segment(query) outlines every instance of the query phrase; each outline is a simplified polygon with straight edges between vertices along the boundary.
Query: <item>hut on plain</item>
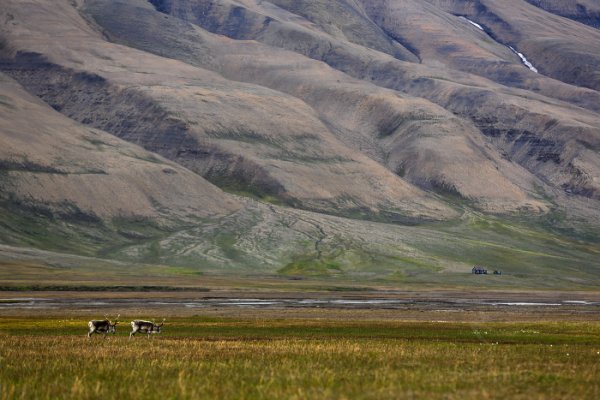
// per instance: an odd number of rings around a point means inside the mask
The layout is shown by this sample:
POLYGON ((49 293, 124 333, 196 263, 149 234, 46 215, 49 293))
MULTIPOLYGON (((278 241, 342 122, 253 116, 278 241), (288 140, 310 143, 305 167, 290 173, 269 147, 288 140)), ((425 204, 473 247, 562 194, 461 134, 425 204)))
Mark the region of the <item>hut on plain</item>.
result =
POLYGON ((472 269, 472 273, 475 274, 488 274, 487 269, 481 266, 474 266, 472 269))

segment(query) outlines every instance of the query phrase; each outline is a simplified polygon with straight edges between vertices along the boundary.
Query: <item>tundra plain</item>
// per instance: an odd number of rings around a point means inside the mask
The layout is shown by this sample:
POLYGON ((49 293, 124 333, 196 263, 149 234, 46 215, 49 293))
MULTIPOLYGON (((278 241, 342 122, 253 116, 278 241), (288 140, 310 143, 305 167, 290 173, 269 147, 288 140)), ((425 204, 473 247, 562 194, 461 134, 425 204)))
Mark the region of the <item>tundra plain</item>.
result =
MULTIPOLYGON (((423 308, 410 310, 370 309, 319 309, 315 308, 264 310, 255 307, 199 309, 171 313, 161 334, 148 339, 144 335, 128 340, 128 320, 142 316, 152 318, 162 311, 143 305, 136 309, 127 309, 115 336, 87 338, 87 320, 106 309, 87 310, 80 308, 42 311, 33 309, 11 316, 4 307, 0 313, 0 399, 54 398, 91 399, 104 397, 130 399, 140 398, 140 389, 148 399, 174 398, 249 399, 287 398, 294 399, 369 399, 392 398, 466 399, 492 398, 595 399, 600 393, 600 321, 597 306, 582 312, 535 306, 498 312, 489 308, 444 310, 423 308)), ((42 294, 51 297, 140 298, 148 293, 66 293, 42 294)), ((158 298, 179 297, 171 293, 161 293, 158 298)), ((361 293, 347 294, 351 298, 360 298, 361 293)), ((2 292, 3 297, 14 296, 14 292, 2 292)), ((333 295, 322 292, 316 299, 333 295)), ((515 293, 502 296, 515 299, 515 293)), ((23 296, 41 296, 25 292, 23 296)), ((599 296, 586 293, 587 298, 599 296)))
POLYGON ((53 398, 92 399, 102 397, 136 399, 142 387, 146 398, 268 399, 273 398, 308 399, 369 399, 392 398, 463 399, 492 398, 595 399, 600 392, 600 291, 580 291, 443 289, 390 285, 369 286, 317 279, 290 282, 261 277, 233 279, 229 276, 202 276, 203 287, 182 286, 189 278, 181 277, 167 289, 149 281, 149 286, 97 286, 93 289, 70 285, 13 290, 0 292, 0 397, 6 399, 53 398), (115 335, 87 337, 87 320, 121 315, 115 335), (130 319, 166 320, 161 333, 148 338, 144 334, 129 340, 130 319))

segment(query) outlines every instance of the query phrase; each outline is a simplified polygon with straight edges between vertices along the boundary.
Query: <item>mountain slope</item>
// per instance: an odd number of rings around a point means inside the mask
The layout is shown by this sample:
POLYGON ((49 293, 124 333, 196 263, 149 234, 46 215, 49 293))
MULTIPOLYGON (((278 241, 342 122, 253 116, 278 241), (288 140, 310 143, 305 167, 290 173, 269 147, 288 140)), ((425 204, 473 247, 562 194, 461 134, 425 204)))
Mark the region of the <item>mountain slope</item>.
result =
POLYGON ((73 25, 45 23, 76 11, 67 3, 63 3, 64 10, 55 5, 49 9, 32 5, 30 10, 20 4, 11 9, 14 15, 23 18, 18 35, 13 36, 14 57, 5 61, 3 69, 30 90, 71 118, 107 131, 180 163, 225 188, 254 193, 261 197, 273 197, 288 204, 335 213, 360 211, 369 214, 387 212, 410 218, 440 219, 453 214, 448 208, 360 153, 353 152, 333 135, 310 108, 296 98, 261 87, 230 81, 206 70, 108 43, 89 27, 79 28, 85 22, 82 18, 73 25), (64 54, 75 54, 86 59, 83 65, 64 54), (55 36, 70 38, 58 44, 51 39, 55 36), (80 71, 85 71, 91 79, 81 79, 80 71))
POLYGON ((66 212, 71 208, 93 218, 133 217, 158 218, 184 218, 190 214, 199 218, 232 213, 241 207, 239 203, 202 178, 178 165, 99 130, 86 128, 68 119, 34 97, 5 75, 0 74, 0 86, 2 90, 2 101, 0 105, 0 128, 2 132, 3 145, 0 149, 0 158, 2 162, 2 196, 4 201, 32 201, 31 206, 47 206, 49 211, 66 212))
POLYGON ((319 117, 336 133, 339 140, 359 151, 364 151, 372 158, 417 185, 427 189, 435 188, 456 192, 477 202, 482 207, 495 211, 545 208, 542 204, 531 199, 526 192, 532 192, 535 179, 517 166, 507 162, 481 139, 476 129, 436 105, 348 77, 330 68, 297 55, 252 43, 238 44, 201 31, 189 25, 173 19, 161 20, 160 15, 143 7, 133 7, 129 4, 95 1, 85 8, 111 37, 125 44, 214 70, 231 79, 247 81, 287 93, 303 100, 319 113, 319 117), (160 20, 165 28, 158 34, 151 30, 160 20), (478 170, 478 175, 467 174, 466 169, 478 170))
POLYGON ((446 11, 464 15, 481 24, 495 39, 513 47, 526 55, 542 73, 565 82, 597 90, 600 89, 600 73, 597 68, 600 58, 600 31, 559 16, 554 15, 534 6, 523 0, 510 0, 499 2, 480 0, 468 3, 457 1, 426 0, 441 6, 446 11))
POLYGON ((553 13, 579 22, 596 28, 600 28, 600 2, 597 0, 580 0, 573 2, 567 2, 559 0, 526 0, 531 4, 553 13))
POLYGON ((244 0, 5 0, 0 11, 0 240, 7 265, 40 249, 71 266, 69 253, 88 256, 91 264, 115 267, 125 261, 141 269, 160 264, 161 271, 227 272, 336 279, 461 285, 473 263, 500 267, 507 275, 484 284, 535 287, 583 287, 598 285, 600 212, 600 94, 593 85, 600 52, 595 44, 596 30, 520 0, 510 0, 512 7, 483 0, 474 1, 244 0), (555 66, 537 46, 545 40, 558 45, 555 66), (529 57, 540 73, 528 69, 521 57, 529 57))
MULTIPOLYGON (((429 100, 464 118, 468 119, 495 144, 498 150, 553 186, 598 199, 598 141, 600 137, 598 114, 594 111, 582 110, 564 103, 565 100, 596 110, 599 104, 597 92, 590 89, 578 94, 579 89, 553 82, 546 91, 558 97, 560 101, 528 91, 513 89, 452 69, 429 66, 401 61, 380 52, 362 47, 355 50, 352 43, 340 46, 322 43, 323 32, 287 21, 278 21, 277 16, 261 3, 250 1, 239 4, 224 0, 206 1, 167 0, 153 3, 162 11, 168 12, 182 20, 195 23, 213 32, 225 34, 233 38, 255 39, 268 45, 292 50, 309 57, 324 61, 331 66, 357 78, 429 100), (300 46, 295 31, 309 29, 311 34, 302 36, 304 45, 300 46), (270 21, 265 25, 247 23, 257 19, 270 21), (564 88, 557 91, 552 85, 564 88), (235 30, 236 25, 244 30, 235 30)), ((386 0, 368 3, 378 14, 395 16, 392 21, 401 20, 401 14, 395 15, 393 10, 385 10, 386 0)), ((433 14, 425 14, 431 24, 442 10, 433 14)), ((458 24, 466 25, 459 18, 453 17, 458 24)), ((332 20, 337 20, 335 15, 325 14, 332 20)), ((420 4, 402 2, 394 5, 420 4)), ((329 13, 324 6, 320 12, 329 13)), ((316 1, 309 4, 324 4, 316 1)))

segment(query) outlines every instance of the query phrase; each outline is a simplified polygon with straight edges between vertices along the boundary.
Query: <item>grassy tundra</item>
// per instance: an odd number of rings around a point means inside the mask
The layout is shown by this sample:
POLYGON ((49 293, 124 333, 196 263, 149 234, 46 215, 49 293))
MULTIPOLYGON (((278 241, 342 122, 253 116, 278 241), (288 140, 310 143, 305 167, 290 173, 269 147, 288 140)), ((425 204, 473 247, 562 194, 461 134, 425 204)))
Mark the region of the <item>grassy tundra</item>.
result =
POLYGON ((128 325, 120 326, 115 336, 86 338, 86 320, 21 317, 0 317, 0 399, 109 398, 182 399, 209 398, 222 399, 233 398, 256 399, 279 398, 309 399, 320 398, 374 399, 391 398, 463 399, 468 398, 517 398, 600 399, 600 322, 533 322, 529 323, 491 322, 473 323, 273 319, 177 318, 167 322, 163 336, 127 340, 128 325))

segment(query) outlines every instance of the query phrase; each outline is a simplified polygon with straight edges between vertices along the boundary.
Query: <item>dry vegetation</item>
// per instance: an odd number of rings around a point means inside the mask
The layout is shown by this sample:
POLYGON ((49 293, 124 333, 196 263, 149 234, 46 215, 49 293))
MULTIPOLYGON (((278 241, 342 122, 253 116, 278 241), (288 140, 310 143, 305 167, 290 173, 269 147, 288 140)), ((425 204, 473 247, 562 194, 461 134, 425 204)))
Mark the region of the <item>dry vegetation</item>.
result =
POLYGON ((115 337, 86 339, 85 334, 85 319, 19 318, 3 317, 0 333, 0 399, 48 398, 141 398, 175 398, 243 398, 248 399, 281 398, 309 399, 318 398, 415 398, 442 399, 497 398, 593 399, 599 396, 600 327, 599 323, 439 323, 383 321, 342 321, 304 320, 180 318, 170 321, 163 337, 126 339, 123 326, 115 337))

